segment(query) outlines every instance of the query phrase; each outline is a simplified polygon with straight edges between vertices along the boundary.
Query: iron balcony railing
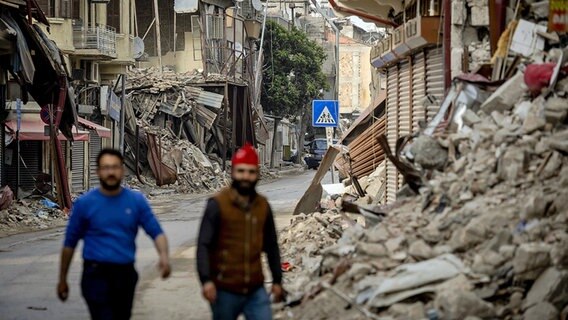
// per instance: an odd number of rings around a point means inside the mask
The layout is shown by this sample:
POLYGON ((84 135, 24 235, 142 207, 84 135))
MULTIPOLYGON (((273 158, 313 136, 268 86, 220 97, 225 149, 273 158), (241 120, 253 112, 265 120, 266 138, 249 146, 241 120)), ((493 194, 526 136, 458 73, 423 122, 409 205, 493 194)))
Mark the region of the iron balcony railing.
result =
POLYGON ((112 27, 104 25, 98 25, 94 27, 85 27, 80 20, 75 20, 73 24, 74 40, 74 45, 76 49, 96 49, 102 54, 113 57, 116 57, 117 52, 116 49, 116 30, 112 27))

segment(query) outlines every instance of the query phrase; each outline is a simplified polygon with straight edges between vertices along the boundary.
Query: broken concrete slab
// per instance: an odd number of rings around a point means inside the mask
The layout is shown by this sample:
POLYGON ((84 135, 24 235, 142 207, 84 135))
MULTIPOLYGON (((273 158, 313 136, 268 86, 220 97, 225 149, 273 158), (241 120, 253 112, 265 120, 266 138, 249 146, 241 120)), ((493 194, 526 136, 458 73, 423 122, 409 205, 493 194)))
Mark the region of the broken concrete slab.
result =
POLYGON ((466 109, 466 110, 462 116, 462 121, 463 119, 464 124, 472 128, 474 127, 474 125, 479 123, 482 121, 480 117, 474 112, 470 109, 466 109))
POLYGON ((424 168, 429 169, 435 169, 440 168, 444 166, 448 159, 448 154, 447 150, 443 148, 437 140, 433 138, 428 136, 422 135, 415 140, 412 144, 409 151, 413 154, 415 162, 424 168))
POLYGON ((425 308, 424 303, 419 301, 411 304, 409 303, 397 303, 393 305, 389 308, 389 312, 395 316, 401 319, 414 320, 420 320, 424 319, 425 315, 425 308))
POLYGON ((386 248, 383 244, 379 243, 367 243, 361 242, 357 244, 357 252, 373 257, 385 257, 389 256, 389 254, 386 248))
POLYGON ((542 302, 549 302, 557 308, 560 309, 564 307, 568 302, 568 270, 559 270, 555 267, 553 267, 548 269, 540 275, 533 285, 528 293, 523 305, 523 309, 528 309, 542 302))
POLYGON ((499 111, 501 112, 511 110, 521 97, 524 92, 525 92, 523 74, 519 71, 516 75, 511 78, 500 87, 482 104, 481 108, 486 114, 490 114, 494 111, 499 111))
POLYGON ((559 316, 559 311, 551 304, 546 302, 542 302, 533 306, 526 311, 523 316, 523 320, 531 320, 535 319, 542 320, 557 320, 559 316))
POLYGON ((524 173, 528 170, 529 164, 529 159, 526 151, 523 149, 515 147, 510 147, 512 148, 507 149, 505 153, 499 161, 498 166, 498 173, 499 177, 503 180, 508 180, 513 181, 524 175, 524 173))
POLYGON ((551 246, 543 243, 524 243, 519 246, 515 253, 515 256, 513 260, 513 267, 516 278, 520 280, 535 280, 550 264, 550 254, 551 246))
POLYGON ((417 259, 418 260, 426 260, 431 258, 435 255, 431 247, 423 240, 417 240, 411 244, 408 251, 409 255, 417 259))
POLYGON ((483 300, 478 297, 472 292, 460 292, 446 291, 439 294, 436 299, 435 304, 439 310, 443 313, 445 319, 464 319, 469 316, 476 316, 485 319, 490 319, 496 317, 496 312, 494 306, 490 303, 483 300))
POLYGON ((447 254, 436 258, 412 264, 406 264, 400 266, 394 270, 395 274, 391 277, 386 279, 380 283, 374 293, 375 297, 390 293, 406 290, 418 287, 443 280, 450 279, 466 271, 465 267, 459 258, 451 254, 447 254))

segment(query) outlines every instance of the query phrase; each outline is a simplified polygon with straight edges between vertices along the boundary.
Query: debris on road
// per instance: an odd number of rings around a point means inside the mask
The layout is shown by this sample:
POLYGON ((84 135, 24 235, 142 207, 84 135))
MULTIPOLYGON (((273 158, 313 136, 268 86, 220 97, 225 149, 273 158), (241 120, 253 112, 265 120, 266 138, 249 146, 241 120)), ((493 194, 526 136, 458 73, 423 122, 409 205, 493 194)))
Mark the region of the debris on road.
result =
POLYGON ((32 196, 28 198, 19 200, 12 200, 11 204, 8 208, 0 210, 0 237, 17 233, 41 230, 56 226, 60 226, 65 224, 68 218, 66 214, 51 200, 47 198, 39 196, 32 196))
MULTIPOLYGON (((561 68, 552 68, 545 79, 533 78, 536 67, 521 68, 498 88, 476 84, 463 78, 455 80, 447 98, 453 101, 468 101, 443 110, 424 131, 412 137, 401 137, 395 150, 384 150, 408 184, 400 190, 394 203, 384 204, 385 167, 383 162, 369 177, 350 179, 343 195, 330 195, 322 203, 320 212, 302 211, 280 235, 283 259, 296 266, 284 276, 284 285, 295 299, 301 298, 297 306, 284 307, 277 315, 277 319, 356 319, 368 317, 367 312, 380 319, 555 319, 568 312, 568 254, 566 248, 568 244, 568 92, 565 87, 568 80, 561 68), (465 85, 489 99, 483 101, 463 99, 465 85)), ((534 57, 523 63, 530 66, 537 62, 564 67, 566 54, 552 49, 545 59, 534 57)), ((384 148, 389 147, 383 135, 379 141, 384 148)))

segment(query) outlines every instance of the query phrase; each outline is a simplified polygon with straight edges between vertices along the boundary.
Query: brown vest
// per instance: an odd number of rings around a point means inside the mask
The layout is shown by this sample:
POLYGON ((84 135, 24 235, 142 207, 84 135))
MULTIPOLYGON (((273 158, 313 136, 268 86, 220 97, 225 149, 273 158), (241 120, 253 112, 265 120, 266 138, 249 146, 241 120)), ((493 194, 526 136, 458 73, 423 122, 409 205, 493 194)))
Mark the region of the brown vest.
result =
POLYGON ((226 188, 214 197, 220 206, 220 227, 216 247, 211 254, 211 262, 212 278, 218 288, 233 292, 246 294, 263 285, 264 279, 262 271, 261 254, 263 250, 264 228, 268 213, 269 206, 267 200, 263 196, 257 195, 248 207, 238 204, 237 195, 234 189, 226 188))

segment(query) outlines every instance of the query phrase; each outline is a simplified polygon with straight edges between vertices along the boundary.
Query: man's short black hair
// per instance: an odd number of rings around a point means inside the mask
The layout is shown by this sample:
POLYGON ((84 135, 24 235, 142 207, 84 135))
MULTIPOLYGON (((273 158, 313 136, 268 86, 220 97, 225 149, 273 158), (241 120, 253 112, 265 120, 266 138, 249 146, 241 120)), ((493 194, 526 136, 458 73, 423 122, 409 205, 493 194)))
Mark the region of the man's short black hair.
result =
POLYGON ((121 162, 121 164, 124 164, 124 158, 121 152, 118 150, 110 148, 105 148, 100 151, 97 157, 97 167, 100 167, 100 162, 102 157, 106 155, 109 155, 114 156, 119 158, 121 162))

